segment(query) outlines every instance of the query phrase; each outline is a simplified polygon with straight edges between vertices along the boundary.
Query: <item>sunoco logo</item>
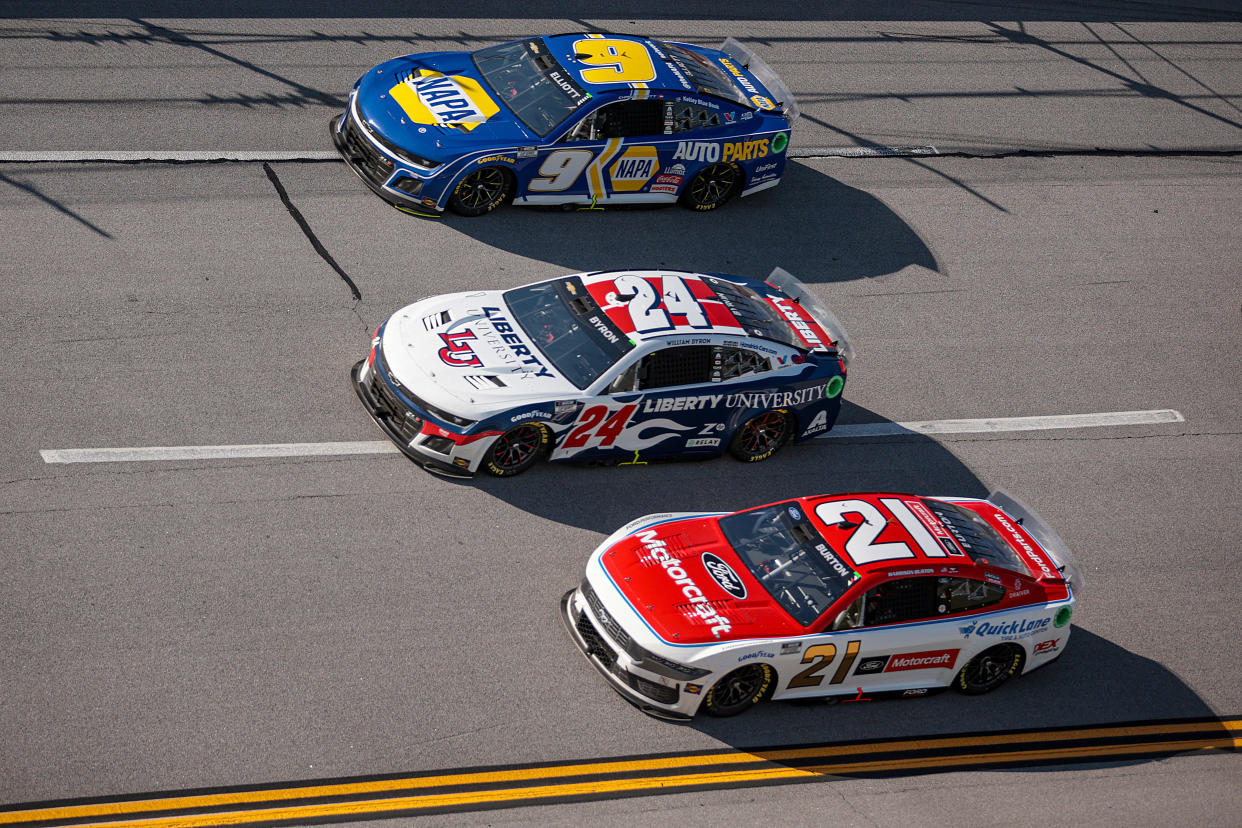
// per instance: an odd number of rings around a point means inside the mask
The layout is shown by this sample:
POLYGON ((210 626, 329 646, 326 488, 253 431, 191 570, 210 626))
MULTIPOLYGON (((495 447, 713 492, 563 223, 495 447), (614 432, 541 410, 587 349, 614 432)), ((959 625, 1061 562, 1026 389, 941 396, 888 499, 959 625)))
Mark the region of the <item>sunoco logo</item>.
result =
POLYGON ((711 553, 704 553, 701 558, 703 564, 711 576, 724 590, 737 599, 745 599, 747 595, 746 587, 731 567, 723 560, 711 553))

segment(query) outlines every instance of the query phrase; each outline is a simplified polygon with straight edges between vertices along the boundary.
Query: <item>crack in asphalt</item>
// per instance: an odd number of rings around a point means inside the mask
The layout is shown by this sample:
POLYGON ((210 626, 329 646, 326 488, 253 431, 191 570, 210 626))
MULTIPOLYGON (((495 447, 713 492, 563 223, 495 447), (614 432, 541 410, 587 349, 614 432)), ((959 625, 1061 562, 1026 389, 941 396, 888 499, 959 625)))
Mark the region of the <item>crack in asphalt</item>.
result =
POLYGON ((356 302, 361 300, 362 296, 358 288, 351 278, 340 266, 331 255, 319 239, 305 218, 292 202, 287 191, 276 173, 267 162, 263 162, 263 168, 267 176, 272 183, 285 207, 308 239, 315 250, 337 273, 349 287, 353 298, 356 302))

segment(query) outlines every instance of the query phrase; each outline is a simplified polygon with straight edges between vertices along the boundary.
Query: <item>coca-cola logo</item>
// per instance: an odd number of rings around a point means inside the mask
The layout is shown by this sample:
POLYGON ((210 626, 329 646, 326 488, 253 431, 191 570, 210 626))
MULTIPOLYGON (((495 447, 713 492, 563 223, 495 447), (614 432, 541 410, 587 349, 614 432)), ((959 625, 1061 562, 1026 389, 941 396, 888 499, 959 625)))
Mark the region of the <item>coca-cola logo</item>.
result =
POLYGON ((728 563, 712 553, 704 553, 701 557, 702 563, 711 577, 728 593, 739 600, 747 597, 746 587, 740 578, 728 563))

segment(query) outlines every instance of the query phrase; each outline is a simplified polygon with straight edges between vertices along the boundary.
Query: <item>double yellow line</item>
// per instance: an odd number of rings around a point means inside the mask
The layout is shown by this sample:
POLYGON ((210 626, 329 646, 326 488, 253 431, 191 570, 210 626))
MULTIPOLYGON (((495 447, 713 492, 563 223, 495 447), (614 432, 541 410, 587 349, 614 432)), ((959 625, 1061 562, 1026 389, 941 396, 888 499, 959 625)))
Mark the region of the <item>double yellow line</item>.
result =
POLYGON ((608 797, 642 791, 650 793, 799 781, 850 774, 923 773, 945 770, 1108 759, 1139 759, 1149 756, 1218 749, 1236 749, 1242 742, 1242 717, 949 737, 938 737, 708 753, 673 754, 643 758, 422 775, 174 795, 151 795, 116 801, 79 802, 0 808, 0 825, 33 826, 44 824, 83 826, 185 828, 189 826, 251 825, 283 821, 382 818, 439 811, 514 806, 526 803, 608 797))

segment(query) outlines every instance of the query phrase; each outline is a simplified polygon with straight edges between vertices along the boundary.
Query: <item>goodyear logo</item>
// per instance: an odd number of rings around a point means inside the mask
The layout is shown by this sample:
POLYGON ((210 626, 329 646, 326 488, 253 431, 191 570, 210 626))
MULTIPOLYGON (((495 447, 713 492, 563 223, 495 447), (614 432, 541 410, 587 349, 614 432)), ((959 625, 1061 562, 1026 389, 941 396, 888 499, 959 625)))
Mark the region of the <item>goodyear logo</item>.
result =
POLYGON ((420 69, 418 74, 392 87, 389 92, 412 122, 472 130, 498 112, 500 107, 491 99, 478 82, 468 77, 447 75, 432 70, 420 69))
POLYGON ((651 178, 655 176, 659 168, 658 154, 655 147, 631 147, 611 166, 610 173, 613 189, 622 192, 631 192, 641 190, 651 178))

